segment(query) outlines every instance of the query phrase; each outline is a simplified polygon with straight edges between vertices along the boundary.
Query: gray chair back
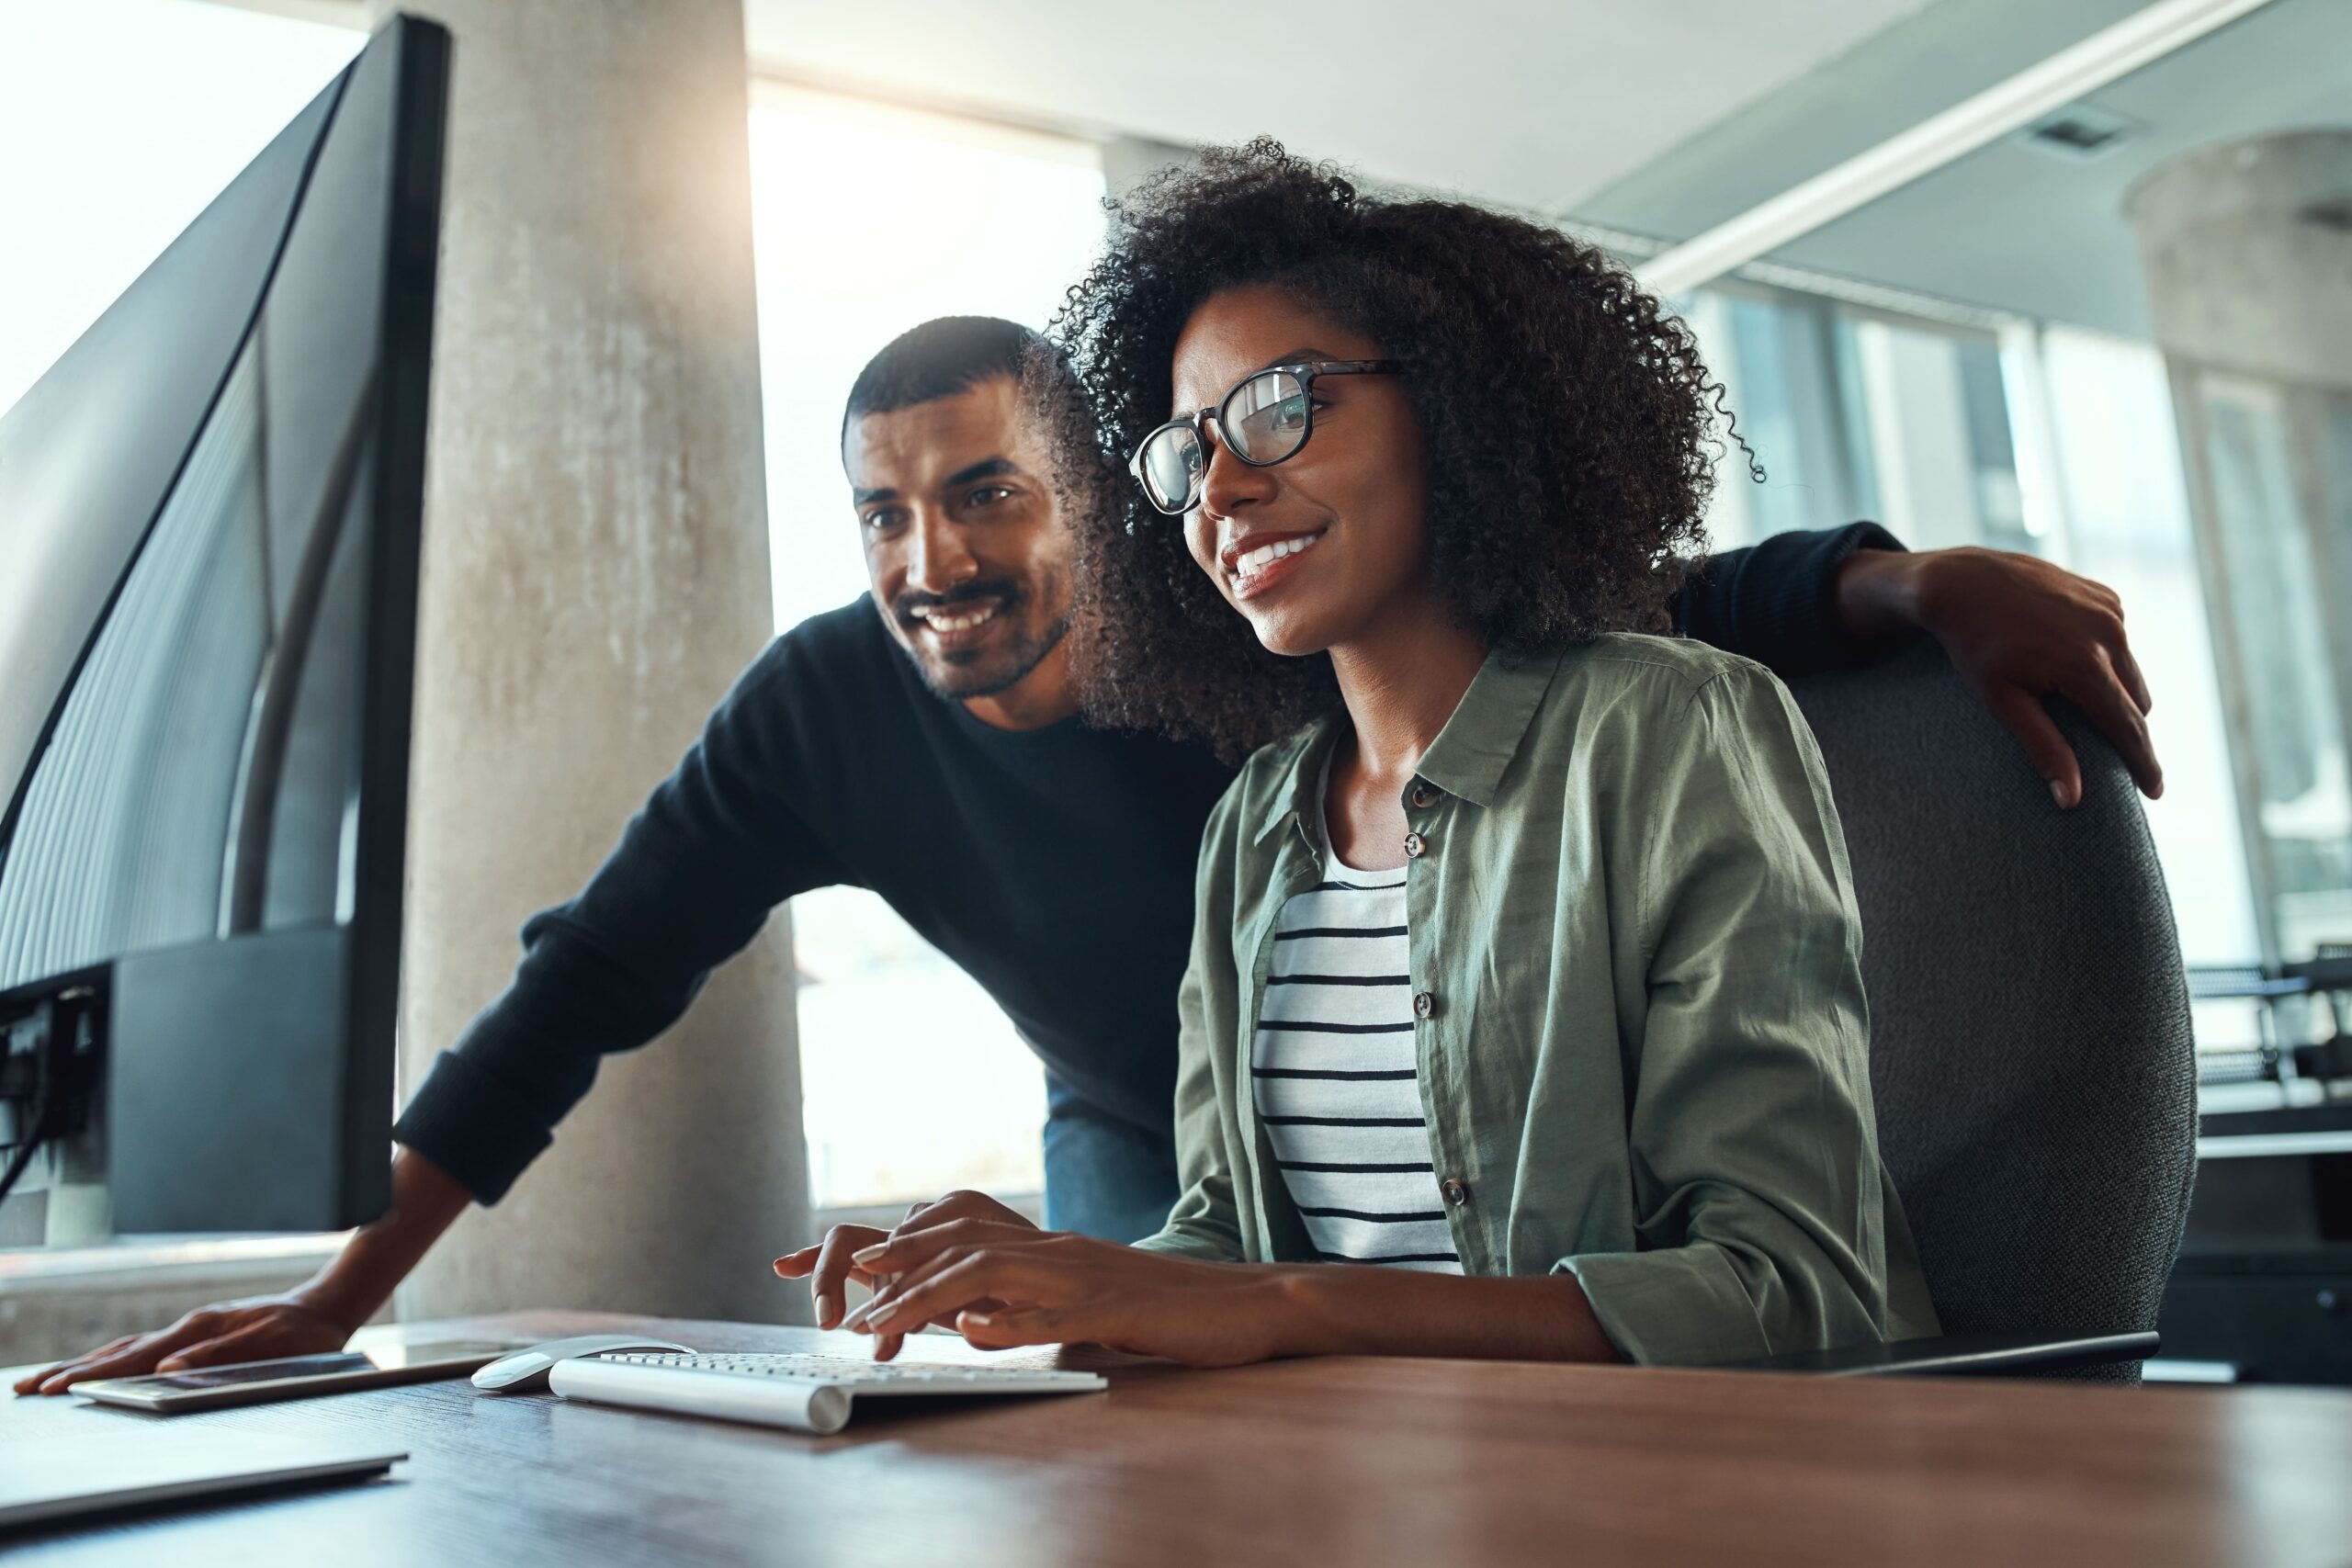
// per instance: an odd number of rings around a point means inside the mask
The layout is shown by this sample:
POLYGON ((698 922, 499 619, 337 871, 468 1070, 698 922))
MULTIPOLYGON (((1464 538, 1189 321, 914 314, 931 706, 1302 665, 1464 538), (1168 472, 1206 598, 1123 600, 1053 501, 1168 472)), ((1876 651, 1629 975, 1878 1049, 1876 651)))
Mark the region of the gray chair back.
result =
MULTIPOLYGON (((2146 820, 2123 762, 2070 705, 2052 705, 2084 769, 2086 795, 2075 810, 2061 812, 2011 737, 1975 698, 1934 644, 1923 643, 1874 668, 1804 677, 1790 684, 1821 746, 1849 851, 1862 924, 1872 1077, 1883 1156, 1905 1208, 1944 1331, 2092 1333, 2153 1330, 2183 1230, 2195 1171, 2196 1079, 2188 997, 2174 919, 2146 820)), ((2138 1382, 2137 1362, 2066 1373, 2109 1382, 2138 1382)))

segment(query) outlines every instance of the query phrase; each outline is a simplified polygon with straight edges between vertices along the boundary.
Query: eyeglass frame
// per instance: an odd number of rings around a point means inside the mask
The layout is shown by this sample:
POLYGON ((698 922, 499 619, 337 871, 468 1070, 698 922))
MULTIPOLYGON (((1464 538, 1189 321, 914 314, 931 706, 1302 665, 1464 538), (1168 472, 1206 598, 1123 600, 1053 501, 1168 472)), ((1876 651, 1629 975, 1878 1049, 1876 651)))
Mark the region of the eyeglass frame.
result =
POLYGON ((1173 418, 1153 428, 1138 442, 1130 457, 1128 469, 1150 506, 1162 516, 1182 517, 1197 506, 1205 485, 1206 465, 1188 490, 1186 504, 1172 513, 1159 504, 1144 477, 1144 456, 1152 443, 1172 429, 1189 426, 1203 452, 1208 449, 1207 422, 1215 416, 1222 432, 1225 410, 1244 388, 1263 376, 1287 372, 1299 381, 1303 397, 1306 399, 1306 428, 1296 445, 1280 456, 1261 461, 1250 458, 1220 435, 1217 444, 1245 466, 1268 468, 1297 456, 1311 440, 1314 425, 1312 407, 1314 380, 1323 375, 1396 374, 1403 370, 1403 363, 1396 358, 1285 362, 1261 367, 1236 381, 1216 403, 1173 418))

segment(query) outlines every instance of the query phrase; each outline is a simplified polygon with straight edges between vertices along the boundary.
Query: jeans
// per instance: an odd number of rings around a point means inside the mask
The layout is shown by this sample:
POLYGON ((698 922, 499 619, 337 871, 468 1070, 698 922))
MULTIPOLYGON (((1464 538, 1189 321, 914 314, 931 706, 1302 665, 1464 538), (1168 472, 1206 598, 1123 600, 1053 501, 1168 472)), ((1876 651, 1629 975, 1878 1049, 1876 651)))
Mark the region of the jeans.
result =
POLYGON ((1178 1196, 1172 1134, 1144 1129, 1099 1111, 1050 1075, 1046 1077, 1048 1114, 1043 1135, 1045 1183, 1044 1215, 1046 1229, 1072 1231, 1125 1244, 1160 1231, 1178 1196))

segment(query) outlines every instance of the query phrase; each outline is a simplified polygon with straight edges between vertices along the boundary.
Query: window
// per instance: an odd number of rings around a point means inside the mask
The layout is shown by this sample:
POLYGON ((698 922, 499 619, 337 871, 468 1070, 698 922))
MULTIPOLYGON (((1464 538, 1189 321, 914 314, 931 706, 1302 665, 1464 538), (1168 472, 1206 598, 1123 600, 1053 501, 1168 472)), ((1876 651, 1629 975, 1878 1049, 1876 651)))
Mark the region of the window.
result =
MULTIPOLYGON (((1104 179, 1092 145, 764 83, 754 84, 751 133, 772 551, 778 629, 864 595, 867 580, 841 467, 838 441, 842 400, 865 360, 899 332, 941 314, 993 314, 1041 327, 1100 243, 1104 179)), ((1044 1116, 1043 1072, 1001 1011, 969 978, 863 889, 825 889, 793 901, 805 1114, 814 1204, 828 1209, 904 1201, 967 1185, 1003 1193, 1035 1193, 1042 1185, 1039 1136, 1044 1116)))
POLYGON ((26 4, 0 7, 0 210, 7 213, 8 242, 0 248, 0 412, 12 405, 357 51, 366 39, 358 32, 188 0, 76 0, 72 4, 26 4))
MULTIPOLYGON (((1884 523, 1914 549, 1974 544, 2040 555, 2108 583, 2122 598, 2137 659, 2158 701, 2148 721, 2165 770, 2165 795, 2146 807, 2190 964, 2246 964, 2261 952, 2194 536, 2162 355, 2147 344, 2087 330, 1985 316, 1981 326, 1917 319, 1796 290, 1726 282, 1677 300, 1769 478, 1753 485, 1735 447, 1721 460, 1709 525, 1714 548, 1735 548, 1787 529, 1828 527, 1862 516, 1884 523)), ((2276 419, 2256 389, 2215 383, 2216 474, 2242 520, 2243 580, 2281 673, 2260 688, 2281 711, 2263 730, 2277 741, 2263 829, 2303 858, 2278 857, 2302 873, 2279 901, 2315 934, 2345 926, 2346 767, 2318 648, 2321 615, 2308 576, 2275 581, 2292 551, 2270 536, 2293 532, 2276 419)))

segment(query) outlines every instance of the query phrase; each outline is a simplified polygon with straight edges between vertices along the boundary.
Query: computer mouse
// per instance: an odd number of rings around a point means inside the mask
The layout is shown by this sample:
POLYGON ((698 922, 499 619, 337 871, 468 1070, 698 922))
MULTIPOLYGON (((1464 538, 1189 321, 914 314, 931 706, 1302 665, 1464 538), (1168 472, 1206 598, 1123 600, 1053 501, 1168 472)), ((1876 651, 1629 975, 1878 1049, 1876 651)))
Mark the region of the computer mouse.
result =
POLYGON ((475 1387, 485 1392, 502 1393, 542 1392, 548 1388, 549 1373, 557 1362, 583 1356, 619 1351, 645 1351, 693 1353, 688 1347, 666 1341, 625 1334, 602 1334, 570 1337, 544 1343, 503 1357, 477 1370, 470 1378, 475 1387))

